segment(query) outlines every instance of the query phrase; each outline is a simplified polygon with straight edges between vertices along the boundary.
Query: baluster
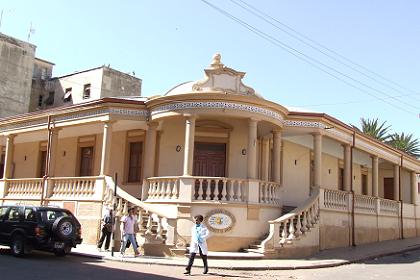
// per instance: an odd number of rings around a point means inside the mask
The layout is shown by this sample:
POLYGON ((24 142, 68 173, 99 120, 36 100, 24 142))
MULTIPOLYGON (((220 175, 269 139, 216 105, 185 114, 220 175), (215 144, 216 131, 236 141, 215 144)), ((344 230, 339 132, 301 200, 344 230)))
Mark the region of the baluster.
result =
POLYGON ((287 238, 289 240, 291 240, 295 238, 295 230, 293 221, 294 217, 293 217, 288 220, 289 221, 289 225, 288 232, 289 234, 287 238))
POLYGON ((287 238, 287 221, 282 221, 284 222, 281 222, 282 227, 283 226, 281 234, 281 237, 280 244, 284 244, 286 242, 287 238))
POLYGON ((270 204, 274 204, 274 185, 272 184, 270 184, 270 204))
POLYGON ((171 198, 171 181, 169 178, 166 182, 166 188, 165 197, 169 199, 171 198))
POLYGON ((122 199, 120 198, 121 199, 115 198, 117 199, 117 203, 116 216, 117 216, 121 217, 123 214, 123 210, 122 199))
POLYGON ((301 222, 301 214, 299 214, 295 217, 297 217, 296 229, 295 234, 298 238, 299 235, 301 235, 301 227, 302 229, 301 222))
POLYGON ((208 201, 212 200, 211 199, 211 193, 212 195, 211 188, 211 180, 207 179, 205 179, 206 185, 205 198, 206 196, 205 200, 208 201))
POLYGON ((148 219, 146 227, 147 228, 145 234, 148 235, 146 234, 151 234, 152 232, 152 217, 150 213, 149 212, 148 219))
POLYGON ((263 203, 263 184, 265 183, 261 182, 260 181, 259 188, 259 203, 263 203))
POLYGON ((228 201, 232 201, 233 199, 233 187, 234 183, 233 183, 234 181, 232 180, 228 180, 226 184, 227 198, 228 201))
POLYGON ((204 200, 204 192, 203 179, 199 178, 201 179, 197 179, 199 183, 198 189, 198 193, 197 200, 204 200))
POLYGON ((244 201, 244 196, 243 189, 242 187, 243 183, 242 181, 238 181, 238 200, 240 201, 244 201))
POLYGON ((228 200, 227 197, 227 180, 225 179, 223 179, 222 191, 222 195, 221 199, 222 201, 226 201, 228 200))
POLYGON ((176 180, 172 180, 172 185, 171 198, 173 199, 177 199, 179 194, 178 195, 178 191, 177 180, 175 179, 176 180))
POLYGON ((162 224, 161 224, 162 222, 161 218, 157 217, 157 232, 156 239, 162 239, 162 224))
POLYGON ((303 212, 302 226, 301 231, 303 235, 308 229, 309 229, 307 225, 307 212, 306 210, 304 211, 303 212))

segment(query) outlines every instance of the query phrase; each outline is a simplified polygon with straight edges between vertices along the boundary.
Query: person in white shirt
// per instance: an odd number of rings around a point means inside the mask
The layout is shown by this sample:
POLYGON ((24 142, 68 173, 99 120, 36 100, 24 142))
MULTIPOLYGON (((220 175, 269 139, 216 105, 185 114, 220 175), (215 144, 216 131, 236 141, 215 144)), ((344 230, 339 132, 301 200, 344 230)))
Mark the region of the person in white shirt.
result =
POLYGON ((202 215, 198 215, 194 217, 195 224, 191 230, 191 237, 190 254, 189 261, 184 274, 190 274, 193 263, 197 252, 199 253, 203 261, 204 267, 203 275, 208 273, 208 266, 207 257, 208 251, 206 239, 208 238, 209 232, 206 226, 202 224, 204 219, 202 215))
POLYGON ((133 247, 134 252, 134 256, 136 257, 140 255, 138 251, 137 243, 135 237, 135 225, 137 221, 136 222, 135 210, 134 208, 130 208, 127 216, 123 216, 121 219, 122 227, 122 244, 120 252, 123 257, 125 252, 127 242, 129 239, 133 247))

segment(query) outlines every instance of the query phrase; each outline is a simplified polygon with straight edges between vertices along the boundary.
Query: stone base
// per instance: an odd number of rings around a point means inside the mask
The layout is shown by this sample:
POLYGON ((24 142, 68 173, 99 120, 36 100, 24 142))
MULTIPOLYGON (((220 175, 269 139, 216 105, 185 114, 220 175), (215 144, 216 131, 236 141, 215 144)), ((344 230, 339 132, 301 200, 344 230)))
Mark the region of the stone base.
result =
POLYGON ((142 247, 145 256, 153 256, 164 257, 175 256, 175 252, 174 254, 171 250, 171 246, 170 246, 163 244, 144 244, 140 247, 142 247))

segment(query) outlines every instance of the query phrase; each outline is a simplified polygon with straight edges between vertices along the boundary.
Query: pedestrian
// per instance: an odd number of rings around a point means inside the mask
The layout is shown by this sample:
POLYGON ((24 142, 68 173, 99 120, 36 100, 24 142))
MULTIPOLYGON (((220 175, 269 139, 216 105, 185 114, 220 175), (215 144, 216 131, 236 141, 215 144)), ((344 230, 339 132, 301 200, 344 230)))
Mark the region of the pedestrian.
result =
POLYGON ((100 251, 102 250, 102 246, 105 240, 105 251, 109 251, 110 242, 111 236, 111 234, 113 230, 114 220, 113 213, 112 209, 107 209, 101 221, 101 236, 99 241, 97 245, 98 250, 100 251))
POLYGON ((190 254, 189 261, 184 274, 188 275, 191 271, 192 266, 197 252, 199 253, 203 261, 204 267, 203 275, 208 273, 208 266, 207 257, 208 251, 206 239, 208 238, 209 232, 206 226, 202 224, 204 219, 202 215, 196 215, 194 218, 195 225, 191 228, 191 237, 190 254))
POLYGON ((136 223, 135 208, 130 208, 128 212, 128 215, 124 216, 121 218, 122 228, 122 242, 121 251, 120 249, 121 256, 124 256, 125 251, 128 239, 130 241, 133 247, 134 252, 134 256, 136 257, 140 255, 135 237, 135 225, 136 223))

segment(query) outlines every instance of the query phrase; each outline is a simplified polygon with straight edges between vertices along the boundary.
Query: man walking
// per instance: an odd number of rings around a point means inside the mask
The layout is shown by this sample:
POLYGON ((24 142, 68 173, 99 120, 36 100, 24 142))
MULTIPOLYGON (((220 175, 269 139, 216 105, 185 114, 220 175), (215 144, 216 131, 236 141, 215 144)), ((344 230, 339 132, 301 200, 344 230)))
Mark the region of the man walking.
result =
POLYGON ((135 208, 130 208, 128 212, 128 215, 121 218, 122 228, 122 244, 120 252, 121 252, 121 256, 124 256, 125 251, 128 239, 131 243, 133 247, 134 253, 134 257, 136 257, 140 255, 135 237, 135 225, 136 223, 135 208))
POLYGON ((105 250, 107 251, 109 250, 111 234, 113 229, 114 221, 113 213, 112 209, 107 209, 104 216, 101 222, 102 226, 101 231, 101 236, 99 241, 97 245, 98 250, 100 251, 102 250, 102 246, 105 240, 105 250))
POLYGON ((202 224, 204 219, 202 215, 198 215, 194 217, 195 224, 192 228, 191 233, 191 237, 190 254, 189 261, 184 274, 188 275, 191 271, 192 266, 197 252, 199 253, 203 261, 204 267, 203 275, 208 273, 208 267, 207 256, 208 252, 206 240, 209 236, 209 232, 205 225, 202 224))

